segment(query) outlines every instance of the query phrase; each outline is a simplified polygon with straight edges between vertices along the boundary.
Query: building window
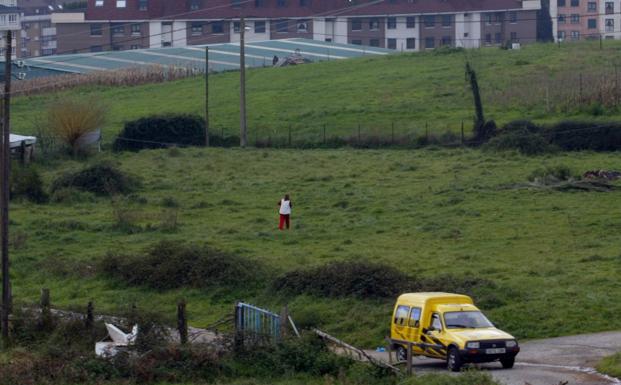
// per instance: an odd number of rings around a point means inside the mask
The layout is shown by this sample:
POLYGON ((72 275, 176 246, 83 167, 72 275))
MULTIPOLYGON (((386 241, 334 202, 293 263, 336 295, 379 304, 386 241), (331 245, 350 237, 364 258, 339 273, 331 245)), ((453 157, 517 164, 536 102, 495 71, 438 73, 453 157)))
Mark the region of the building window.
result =
POLYGON ((566 5, 566 0, 558 0, 557 2, 557 6, 560 7, 565 7, 566 5))
POLYGON ((113 51, 119 51, 123 50, 123 46, 119 45, 113 45, 112 48, 113 51))
POLYGON ((98 23, 95 23, 90 25, 90 35, 93 36, 102 36, 102 25, 98 23))
POLYGON ((203 33, 203 25, 202 23, 194 22, 191 25, 191 35, 195 36, 204 34, 203 33))
POLYGON ((357 39, 358 40, 353 40, 352 39, 351 44, 356 45, 362 45, 362 41, 357 39))
POLYGON ((388 38, 387 41, 387 48, 389 49, 396 50, 397 46, 397 40, 394 38, 388 38))
POLYGON ((510 23, 514 24, 517 23, 517 12, 513 11, 509 13, 509 15, 510 23))
POLYGON ((496 34, 495 32, 495 43, 498 44, 502 43, 502 33, 497 32, 496 34))
POLYGON ((112 36, 122 36, 125 34, 124 30, 124 25, 113 25, 111 29, 112 36))
POLYGON ((578 31, 571 31, 570 36, 572 40, 579 40, 580 38, 580 32, 578 31))
POLYGON ((614 32, 614 19, 605 19, 605 32, 614 32))
POLYGON ((370 46, 374 47, 378 47, 380 46, 379 41, 379 39, 370 39, 369 44, 370 46))
POLYGON ((518 38, 517 37, 517 32, 511 32, 510 34, 510 38, 512 42, 517 42, 518 38))
POLYGON ((140 46, 138 45, 130 45, 130 49, 133 50, 141 49, 140 48, 140 46))
POLYGON ((388 17, 386 23, 387 26, 385 27, 388 29, 396 29, 397 25, 397 21, 396 17, 388 17))
POLYGON ((596 29, 597 27, 597 20, 595 19, 588 19, 587 23, 588 29, 596 29))
POLYGON ((433 37, 426 37, 425 40, 425 47, 426 49, 430 49, 435 48, 435 38, 433 37))
POLYGON ((564 31, 559 31, 557 36, 559 40, 564 40, 566 36, 566 32, 564 31))
POLYGON ((117 0, 116 3, 116 7, 119 8, 125 8, 126 6, 126 0, 117 0))
POLYGON ((428 15, 423 17, 423 20, 425 28, 431 28, 435 26, 435 16, 431 15, 431 16, 428 15))
POLYGON ((277 7, 286 7, 287 3, 286 5, 286 0, 277 0, 277 7))
POLYGON ((605 13, 608 14, 613 14, 614 12, 614 2, 606 2, 605 5, 605 13))
POLYGON ((299 0, 299 4, 301 7, 305 7, 310 5, 310 0, 299 0))
POLYGON ((558 17, 558 24, 565 24, 566 22, 566 15, 563 14, 559 14, 558 17))
POLYGON ((134 35, 141 35, 141 25, 139 24, 132 24, 131 27, 131 34, 134 35))
POLYGON ((95 6, 98 7, 103 7, 104 3, 104 0, 96 0, 95 2, 95 6))
POLYGON ((139 11, 146 11, 148 8, 148 0, 139 0, 138 3, 138 7, 139 11))
POLYGON ((414 38, 407 38, 406 41, 406 48, 409 49, 416 49, 416 39, 414 38))
POLYGON ((375 31, 379 29, 380 25, 379 19, 377 18, 372 18, 370 19, 369 20, 369 29, 373 31, 375 31))
POLYGON ((590 12, 596 12, 597 10, 597 3, 592 1, 589 1, 587 4, 587 10, 590 12))
POLYGON ((495 13, 495 23, 498 24, 499 24, 503 22, 503 13, 499 12, 495 13))
POLYGON ((410 29, 415 28, 416 24, 416 19, 414 16, 410 16, 406 18, 406 28, 410 29))
POLYGON ((93 45, 95 46, 90 46, 90 52, 102 52, 103 50, 102 46, 100 45, 93 45))
POLYGON ((492 41, 491 39, 491 35, 490 33, 486 33, 485 38, 485 43, 486 45, 490 45, 492 41))
POLYGON ((276 20, 276 31, 280 33, 284 33, 288 32, 288 20, 282 19, 280 20, 276 20))
POLYGON ((570 19, 570 23, 573 24, 579 24, 580 22, 580 15, 578 14, 571 14, 570 19))
POLYGON ((570 0, 570 3, 571 7, 579 7, 580 3, 579 5, 579 0, 570 0))
POLYGON ((224 33, 224 29, 223 22, 213 22, 211 26, 212 32, 214 34, 222 34, 224 33))
POLYGON ((306 20, 301 20, 297 22, 297 32, 300 33, 307 33, 308 31, 308 21, 306 20))
POLYGON ((441 45, 444 46, 451 46, 451 44, 452 40, 450 36, 443 36, 441 40, 441 45))
POLYGON ((242 0, 231 0, 232 3, 232 7, 236 8, 240 8, 242 3, 242 0))
POLYGON ((351 30, 354 31, 358 31, 362 30, 362 23, 361 19, 351 19, 351 30))
POLYGON ((254 1, 255 7, 264 7, 265 5, 265 0, 256 0, 254 1))
POLYGON ((237 34, 239 34, 240 33, 241 25, 239 21, 235 21, 234 23, 233 21, 233 32, 237 34))
POLYGON ((443 15, 442 18, 442 27, 450 27, 452 23, 452 16, 450 15, 443 15))
POLYGON ((491 25, 492 23, 492 15, 488 13, 489 14, 485 14, 485 21, 486 25, 491 25))
POLYGON ((262 34, 266 32, 266 22, 264 21, 255 21, 254 26, 254 32, 258 34, 262 34))
MULTIPOLYGON (((195 11, 193 10, 198 10, 201 8, 202 4, 201 5, 201 0, 190 0, 190 7, 189 5, 190 10, 195 11)), ((234 3, 233 6, 235 6, 234 3)))

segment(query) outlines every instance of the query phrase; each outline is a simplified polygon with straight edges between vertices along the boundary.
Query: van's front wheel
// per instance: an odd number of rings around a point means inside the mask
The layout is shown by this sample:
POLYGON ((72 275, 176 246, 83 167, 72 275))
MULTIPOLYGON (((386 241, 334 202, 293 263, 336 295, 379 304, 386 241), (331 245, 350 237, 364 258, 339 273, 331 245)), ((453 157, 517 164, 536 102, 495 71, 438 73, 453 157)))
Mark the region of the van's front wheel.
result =
POLYGON ((504 369, 510 369, 514 367, 515 360, 515 356, 513 356, 509 357, 501 358, 500 361, 504 369))
POLYGON ((450 347, 447 357, 447 366, 448 370, 455 372, 459 372, 461 369, 462 365, 461 358, 457 349, 453 347, 451 349, 450 347))

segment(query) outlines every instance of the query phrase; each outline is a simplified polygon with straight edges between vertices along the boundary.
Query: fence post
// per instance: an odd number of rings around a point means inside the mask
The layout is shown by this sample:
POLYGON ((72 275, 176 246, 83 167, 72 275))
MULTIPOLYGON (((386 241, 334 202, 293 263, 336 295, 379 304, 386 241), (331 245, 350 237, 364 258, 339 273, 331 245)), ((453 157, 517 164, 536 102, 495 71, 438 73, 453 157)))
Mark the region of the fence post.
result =
POLYGON ((461 124, 461 144, 463 147, 464 143, 464 123, 462 119, 461 124))
POLYGON ((186 344, 188 341, 188 327, 187 323, 186 304, 185 300, 181 299, 177 305, 177 326, 179 334, 180 342, 182 344, 186 344))
POLYGON ((50 294, 50 290, 47 288, 42 288, 41 291, 40 303, 41 309, 41 325, 44 330, 50 330, 52 326, 51 303, 50 294))
POLYGON ((94 324, 94 306, 92 301, 89 301, 87 305, 87 309, 85 321, 85 327, 89 330, 93 328, 94 324))
POLYGON ((243 331, 243 315, 239 303, 235 303, 234 321, 235 325, 234 326, 234 347, 235 351, 240 351, 243 347, 244 342, 243 331))
POLYGON ((283 339, 287 336, 288 332, 287 325, 289 315, 288 310, 288 305, 285 304, 282 309, 280 315, 280 338, 283 339))
POLYGON ((407 356, 406 354, 407 360, 406 367, 407 369, 407 373, 408 375, 412 375, 413 374, 412 363, 412 343, 410 342, 408 342, 407 347, 407 356))

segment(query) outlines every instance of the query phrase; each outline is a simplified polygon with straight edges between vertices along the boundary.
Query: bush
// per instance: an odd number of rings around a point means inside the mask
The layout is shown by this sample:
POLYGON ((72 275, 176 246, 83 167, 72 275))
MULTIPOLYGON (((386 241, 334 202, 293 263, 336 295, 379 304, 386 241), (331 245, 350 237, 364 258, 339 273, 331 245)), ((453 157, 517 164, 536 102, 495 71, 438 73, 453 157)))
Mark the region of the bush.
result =
POLYGON ((564 121, 550 127, 546 130, 546 134, 549 138, 550 142, 565 150, 573 151, 580 150, 607 151, 617 151, 621 149, 621 123, 617 122, 607 123, 589 123, 568 121, 564 121))
POLYGON ((503 151, 512 150, 516 150, 525 155, 538 155, 553 152, 557 149, 550 145, 544 137, 537 133, 533 133, 526 130, 513 130, 504 132, 493 138, 489 142, 485 144, 483 148, 487 150, 503 151))
POLYGON ((574 175, 572 171, 568 166, 562 165, 557 165, 555 166, 547 166, 544 168, 539 168, 534 170, 528 177, 528 181, 535 182, 545 184, 551 184, 572 179, 578 179, 579 177, 574 175))
POLYGON ((71 149, 73 154, 77 155, 80 149, 80 138, 85 134, 101 128, 104 123, 107 112, 106 108, 97 99, 93 98, 82 99, 80 98, 61 98, 51 104, 47 112, 47 123, 49 130, 71 149))
POLYGON ((125 173, 113 165, 106 163, 99 163, 77 172, 67 173, 59 177, 53 181, 51 188, 52 193, 62 189, 71 188, 100 195, 127 194, 138 188, 140 184, 138 179, 125 173))
POLYGON ((121 280, 129 285, 144 285, 160 290, 184 287, 202 288, 218 286, 225 287, 245 287, 259 280, 262 270, 255 262, 239 256, 226 253, 208 246, 202 246, 173 241, 162 241, 138 255, 125 255, 113 253, 108 254, 99 264, 99 271, 107 275, 121 280))
POLYGON ((43 183, 37 169, 33 166, 23 166, 14 164, 11 171, 10 180, 10 195, 11 199, 18 197, 22 197, 36 203, 44 203, 48 201, 49 197, 43 188, 43 183))
POLYGON ((161 116, 153 116, 132 121, 125 124, 124 128, 115 141, 112 148, 116 151, 121 151, 128 150, 137 151, 145 149, 163 148, 173 146, 202 146, 205 142, 205 131, 204 120, 202 117, 191 115, 165 115, 161 116))

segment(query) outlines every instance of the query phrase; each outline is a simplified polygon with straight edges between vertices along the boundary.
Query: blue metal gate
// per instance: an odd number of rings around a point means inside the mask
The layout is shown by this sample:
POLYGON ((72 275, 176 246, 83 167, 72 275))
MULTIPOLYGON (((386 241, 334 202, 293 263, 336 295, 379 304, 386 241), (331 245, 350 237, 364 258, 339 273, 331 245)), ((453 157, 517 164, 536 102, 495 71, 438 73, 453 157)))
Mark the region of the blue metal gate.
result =
POLYGON ((248 304, 240 302, 236 305, 235 319, 237 334, 241 334, 242 338, 249 337, 267 338, 275 340, 279 340, 281 335, 281 323, 280 316, 267 310, 248 304))

